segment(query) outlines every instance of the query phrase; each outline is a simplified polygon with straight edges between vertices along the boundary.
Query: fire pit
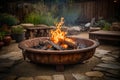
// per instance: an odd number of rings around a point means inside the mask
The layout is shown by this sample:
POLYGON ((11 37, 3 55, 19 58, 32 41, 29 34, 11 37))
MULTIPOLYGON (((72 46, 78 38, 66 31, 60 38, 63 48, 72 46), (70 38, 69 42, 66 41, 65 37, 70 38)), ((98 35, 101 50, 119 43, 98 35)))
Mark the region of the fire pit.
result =
MULTIPOLYGON (((64 65, 69 64, 74 64, 82 62, 86 60, 87 60, 92 57, 94 53, 96 48, 99 44, 97 42, 90 39, 86 39, 74 37, 65 37, 65 35, 64 36, 64 39, 62 39, 63 37, 60 37, 58 41, 57 37, 58 39, 58 33, 56 36, 52 35, 51 37, 41 37, 30 39, 23 41, 20 43, 19 44, 19 48, 22 49, 24 58, 25 59, 27 58, 33 62, 37 63, 50 64, 54 65, 56 66, 56 70, 59 71, 63 71, 64 69, 64 65)), ((55 30, 51 31, 51 33, 56 34, 57 29, 59 30, 57 31, 61 33, 60 27, 59 27, 55 30)), ((65 34, 65 32, 63 32, 62 35, 63 35, 63 33, 65 34)), ((62 20, 61 21, 62 23, 62 20)))

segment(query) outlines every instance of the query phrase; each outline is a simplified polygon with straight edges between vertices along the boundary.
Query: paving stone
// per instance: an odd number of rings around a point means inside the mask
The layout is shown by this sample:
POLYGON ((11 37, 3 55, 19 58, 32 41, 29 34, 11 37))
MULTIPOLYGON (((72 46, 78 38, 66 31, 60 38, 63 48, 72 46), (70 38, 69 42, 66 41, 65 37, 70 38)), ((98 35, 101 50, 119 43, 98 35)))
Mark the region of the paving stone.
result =
POLYGON ((108 56, 105 56, 100 59, 103 61, 116 61, 116 58, 108 56))
POLYGON ((64 75, 53 75, 53 80, 65 80, 64 75))
POLYGON ((8 59, 13 60, 20 60, 24 57, 20 56, 13 56, 15 57, 11 57, 8 59))
POLYGON ((105 80, 103 78, 97 77, 92 77, 91 80, 105 80))
POLYGON ((92 70, 98 71, 105 72, 115 75, 118 75, 119 77, 120 73, 119 75, 119 70, 113 70, 106 68, 102 68, 96 67, 92 70))
POLYGON ((34 80, 52 80, 52 76, 36 76, 34 80))
POLYGON ((119 55, 120 51, 120 49, 118 49, 113 51, 112 50, 111 54, 118 55, 119 55))
POLYGON ((97 49, 94 55, 96 57, 100 58, 104 56, 105 54, 109 54, 110 51, 99 49, 97 49))
POLYGON ((103 72, 108 70, 108 68, 96 67, 95 67, 91 70, 96 71, 103 71, 103 72))
POLYGON ((120 69, 120 66, 113 64, 111 64, 101 63, 96 66, 106 68, 115 69, 120 69))
POLYGON ((6 59, 1 59, 0 57, 0 63, 7 63, 12 61, 14 60, 6 59))
POLYGON ((106 56, 115 57, 113 58, 118 58, 119 56, 115 54, 113 54, 109 53, 111 54, 106 54, 106 56))
POLYGON ((120 79, 120 76, 107 73, 105 73, 105 76, 112 77, 113 78, 120 79))
POLYGON ((108 70, 105 72, 107 72, 114 75, 119 76, 120 76, 120 71, 116 70, 108 70))
POLYGON ((102 72, 98 71, 90 71, 92 72, 88 72, 84 73, 88 76, 93 77, 103 77, 104 74, 102 72))
POLYGON ((104 80, 120 80, 120 79, 113 78, 105 76, 103 79, 104 80))
POLYGON ((116 61, 102 61, 103 63, 112 64, 119 65, 120 67, 120 63, 116 61))
POLYGON ((9 69, 5 67, 1 68, 0 69, 0 73, 8 73, 9 71, 9 69))
POLYGON ((3 80, 6 76, 8 74, 2 73, 0 73, 0 80, 3 80))
POLYGON ((16 80, 34 80, 33 77, 21 77, 16 80))
POLYGON ((78 80, 90 80, 90 78, 88 76, 82 75, 78 73, 74 74, 72 74, 75 79, 78 80))
POLYGON ((20 58, 21 60, 22 56, 22 52, 20 51, 16 52, 11 52, 4 55, 1 55, 0 58, 3 59, 11 59, 11 61, 13 56, 13 61, 15 57, 20 58))
POLYGON ((15 62, 16 61, 8 61, 10 62, 7 62, 3 63, 5 62, 0 63, 0 68, 8 67, 8 68, 13 66, 15 62))
POLYGON ((4 80, 16 80, 17 76, 6 76, 8 77, 4 78, 4 80))

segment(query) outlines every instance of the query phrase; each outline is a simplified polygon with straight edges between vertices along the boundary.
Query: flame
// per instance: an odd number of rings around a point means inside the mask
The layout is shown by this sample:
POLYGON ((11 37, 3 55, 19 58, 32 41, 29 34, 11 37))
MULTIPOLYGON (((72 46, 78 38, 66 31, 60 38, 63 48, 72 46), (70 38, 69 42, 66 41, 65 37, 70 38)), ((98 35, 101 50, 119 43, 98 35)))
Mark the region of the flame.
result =
POLYGON ((63 48, 67 48, 69 46, 66 44, 61 44, 62 49, 63 48))
POLYGON ((50 31, 51 35, 50 40, 56 44, 60 44, 61 47, 66 48, 69 46, 63 42, 66 41, 67 41, 73 44, 75 44, 75 42, 71 39, 66 37, 67 32, 62 31, 61 28, 64 23, 64 18, 62 17, 60 22, 56 24, 56 28, 57 29, 53 30, 50 31), (62 43, 62 44, 61 45, 61 43, 62 43))

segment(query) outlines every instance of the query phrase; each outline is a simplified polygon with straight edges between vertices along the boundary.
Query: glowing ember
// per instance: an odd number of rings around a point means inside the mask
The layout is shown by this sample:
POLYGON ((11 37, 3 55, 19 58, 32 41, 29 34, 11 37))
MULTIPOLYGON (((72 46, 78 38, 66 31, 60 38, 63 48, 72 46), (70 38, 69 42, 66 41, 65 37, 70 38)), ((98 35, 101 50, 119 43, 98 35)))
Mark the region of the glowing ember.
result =
POLYGON ((56 44, 58 44, 63 48, 67 48, 68 46, 68 45, 64 43, 66 41, 70 43, 75 44, 75 42, 71 39, 66 37, 67 32, 62 31, 61 28, 64 23, 64 18, 62 17, 60 22, 56 24, 56 29, 55 30, 51 30, 50 34, 51 32, 51 35, 50 40, 56 44))
POLYGON ((61 47, 66 48, 69 46, 66 44, 61 44, 61 47))

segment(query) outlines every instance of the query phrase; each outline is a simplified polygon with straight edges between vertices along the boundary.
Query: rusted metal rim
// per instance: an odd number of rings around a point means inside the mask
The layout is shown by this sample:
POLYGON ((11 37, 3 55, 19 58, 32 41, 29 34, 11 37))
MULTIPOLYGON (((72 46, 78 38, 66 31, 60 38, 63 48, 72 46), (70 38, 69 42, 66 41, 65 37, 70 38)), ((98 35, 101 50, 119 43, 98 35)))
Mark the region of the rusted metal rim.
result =
MULTIPOLYGON (((24 44, 24 41, 20 42, 18 46, 19 48, 25 51, 31 51, 36 53, 47 54, 68 54, 78 52, 88 51, 92 49, 94 49, 99 46, 99 42, 89 39, 82 38, 74 37, 70 37, 73 38, 80 39, 89 41, 90 42, 94 44, 90 46, 85 48, 79 49, 65 50, 46 50, 36 49, 28 47, 26 47, 22 44, 24 44)), ((44 37, 40 37, 38 38, 43 38, 44 37)), ((37 38, 33 38, 36 39, 37 39, 37 38)), ((29 40, 30 40, 30 39, 29 38, 29 40)))

